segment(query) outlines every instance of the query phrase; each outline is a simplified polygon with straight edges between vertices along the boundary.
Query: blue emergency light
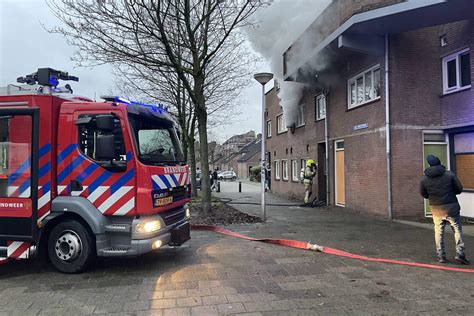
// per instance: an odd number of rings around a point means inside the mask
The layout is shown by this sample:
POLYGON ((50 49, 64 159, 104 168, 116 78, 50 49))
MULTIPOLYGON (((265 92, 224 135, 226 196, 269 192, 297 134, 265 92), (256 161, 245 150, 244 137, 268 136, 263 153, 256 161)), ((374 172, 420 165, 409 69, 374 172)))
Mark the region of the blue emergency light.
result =
POLYGON ((168 108, 164 105, 160 103, 156 104, 149 104, 137 101, 132 101, 122 97, 116 96, 101 96, 101 98, 107 101, 108 101, 130 105, 137 105, 149 108, 151 111, 163 114, 168 112, 168 108))

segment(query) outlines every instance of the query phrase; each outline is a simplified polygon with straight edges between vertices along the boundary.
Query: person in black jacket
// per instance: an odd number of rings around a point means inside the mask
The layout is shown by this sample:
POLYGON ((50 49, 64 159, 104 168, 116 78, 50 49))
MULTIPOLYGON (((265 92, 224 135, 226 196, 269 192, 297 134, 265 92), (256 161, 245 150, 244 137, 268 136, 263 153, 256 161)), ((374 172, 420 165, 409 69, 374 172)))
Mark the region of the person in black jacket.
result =
POLYGON ((212 174, 212 182, 211 191, 213 191, 215 189, 217 192, 218 184, 218 173, 216 168, 212 174))
POLYGON ((462 184, 452 171, 447 170, 441 163, 438 157, 429 154, 427 161, 430 166, 424 172, 425 176, 422 179, 420 185, 420 193, 424 198, 429 199, 430 206, 433 218, 437 256, 438 263, 446 263, 446 257, 444 241, 444 233, 446 224, 449 222, 454 232, 456 247, 456 253, 455 260, 462 264, 470 264, 465 255, 465 248, 463 240, 460 212, 460 207, 456 195, 460 194, 463 190, 462 184))

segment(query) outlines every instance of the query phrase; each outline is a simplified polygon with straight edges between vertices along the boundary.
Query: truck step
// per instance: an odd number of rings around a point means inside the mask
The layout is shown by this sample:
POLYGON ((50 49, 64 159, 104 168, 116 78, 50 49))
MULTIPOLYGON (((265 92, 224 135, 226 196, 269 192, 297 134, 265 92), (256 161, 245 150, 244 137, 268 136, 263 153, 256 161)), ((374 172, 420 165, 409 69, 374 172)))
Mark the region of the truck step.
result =
POLYGON ((109 225, 106 225, 105 228, 107 232, 114 232, 125 233, 129 233, 131 230, 131 225, 127 224, 113 224, 109 225))
POLYGON ((129 249, 130 248, 122 248, 116 247, 112 247, 110 248, 106 248, 99 251, 105 256, 116 256, 126 254, 129 249))

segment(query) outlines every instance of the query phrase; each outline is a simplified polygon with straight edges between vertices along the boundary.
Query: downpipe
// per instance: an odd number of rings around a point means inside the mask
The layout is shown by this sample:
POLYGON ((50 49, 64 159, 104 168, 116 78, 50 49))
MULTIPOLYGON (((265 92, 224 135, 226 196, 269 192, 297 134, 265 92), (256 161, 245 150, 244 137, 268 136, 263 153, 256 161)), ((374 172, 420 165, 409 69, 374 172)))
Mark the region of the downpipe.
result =
POLYGON ((388 213, 388 217, 391 221, 393 219, 392 200, 392 191, 391 168, 392 170, 391 161, 391 141, 390 102, 389 77, 389 34, 385 34, 385 81, 384 79, 385 87, 385 114, 386 146, 386 157, 387 179, 387 193, 388 213))

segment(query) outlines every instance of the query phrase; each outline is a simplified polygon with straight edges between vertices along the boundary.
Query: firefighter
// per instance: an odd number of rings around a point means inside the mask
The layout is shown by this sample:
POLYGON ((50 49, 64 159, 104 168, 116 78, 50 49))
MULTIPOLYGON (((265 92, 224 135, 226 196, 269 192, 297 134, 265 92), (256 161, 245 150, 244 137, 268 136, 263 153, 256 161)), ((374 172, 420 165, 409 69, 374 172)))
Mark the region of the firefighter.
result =
POLYGON ((306 167, 304 170, 303 181, 305 189, 304 205, 309 207, 310 201, 310 197, 312 193, 312 181, 315 176, 316 176, 317 172, 317 165, 316 165, 314 160, 310 159, 306 161, 306 167))

